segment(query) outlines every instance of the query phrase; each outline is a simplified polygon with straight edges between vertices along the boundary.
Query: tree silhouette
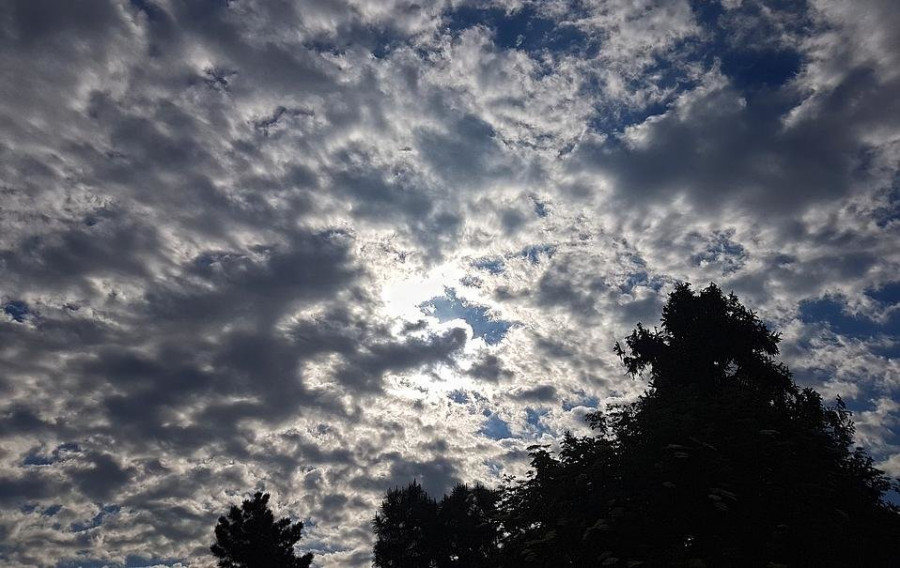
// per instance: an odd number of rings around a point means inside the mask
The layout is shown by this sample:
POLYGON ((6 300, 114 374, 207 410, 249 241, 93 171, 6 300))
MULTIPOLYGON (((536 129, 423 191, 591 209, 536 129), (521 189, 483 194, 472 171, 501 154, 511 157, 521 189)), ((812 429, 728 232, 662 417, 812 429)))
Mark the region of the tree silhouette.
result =
MULTIPOLYGON (((776 360, 780 339, 736 299, 712 285, 696 293, 682 283, 670 295, 658 330, 639 325, 616 350, 630 374, 648 379, 648 390, 633 403, 588 415, 595 435, 584 437, 564 436, 556 456, 543 447, 531 447, 532 470, 526 478, 503 487, 498 500, 483 508, 485 526, 499 527, 486 555, 496 567, 606 566, 653 567, 894 567, 900 555, 900 510, 884 501, 885 492, 896 486, 862 449, 853 447, 854 425, 842 399, 827 407, 815 390, 798 388, 786 366, 776 360)), ((422 526, 413 514, 394 526, 393 543, 415 533, 419 550, 441 550, 453 538, 432 513, 422 526)), ((376 527, 376 566, 412 566, 417 564, 394 564, 386 547, 377 555, 382 538, 376 527)), ((468 531, 476 522, 457 516, 468 531)))
POLYGON ((458 485, 438 503, 418 483, 414 482, 404 488, 396 488, 388 492, 373 522, 376 538, 374 550, 374 566, 382 568, 493 568, 498 564, 498 546, 500 535, 496 507, 499 498, 498 493, 479 485, 470 488, 465 485, 458 485))
POLYGON ((497 547, 500 539, 500 528, 497 516, 498 493, 478 484, 471 488, 466 485, 458 485, 439 502, 437 520, 441 543, 436 565, 440 568, 494 568, 498 561, 497 547))
POLYGON ((381 568, 429 568, 436 565, 437 549, 439 537, 437 529, 437 504, 418 483, 414 482, 404 488, 395 488, 388 492, 373 522, 376 539, 374 547, 374 566, 381 568))
POLYGON ((218 559, 218 567, 223 568, 308 568, 311 564, 313 556, 310 552, 300 557, 294 554, 294 545, 300 540, 303 527, 303 522, 292 523, 287 517, 276 521, 272 512, 268 507, 269 495, 257 491, 251 500, 244 500, 241 507, 232 506, 227 516, 221 516, 215 529, 216 543, 211 546, 211 551, 218 559))
POLYGON ((896 562, 900 532, 900 514, 882 499, 892 484, 861 449, 852 449, 853 424, 842 400, 827 408, 813 389, 798 389, 786 367, 775 360, 780 339, 736 299, 712 285, 696 294, 684 283, 676 287, 663 311, 661 329, 649 330, 641 325, 616 349, 629 373, 649 379, 649 390, 634 403, 588 417, 598 436, 587 438, 565 437, 558 458, 539 447, 532 452, 533 473, 526 481, 509 489, 506 499, 506 552, 518 565, 703 566, 889 566, 896 562))

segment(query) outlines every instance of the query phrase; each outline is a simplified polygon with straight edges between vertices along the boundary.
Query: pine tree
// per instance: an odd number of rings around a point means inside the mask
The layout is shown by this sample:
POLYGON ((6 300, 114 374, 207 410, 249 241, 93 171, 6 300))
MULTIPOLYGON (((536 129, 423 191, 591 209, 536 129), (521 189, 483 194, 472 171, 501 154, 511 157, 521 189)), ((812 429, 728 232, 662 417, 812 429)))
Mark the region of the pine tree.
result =
POLYGON ((299 557, 294 554, 294 545, 300 540, 303 527, 303 522, 291 523, 290 519, 284 518, 276 521, 272 512, 268 507, 269 495, 257 492, 251 500, 244 500, 241 507, 232 506, 228 515, 220 517, 215 529, 216 543, 211 546, 211 551, 218 559, 218 567, 223 568, 308 568, 311 564, 313 556, 311 552, 299 557))

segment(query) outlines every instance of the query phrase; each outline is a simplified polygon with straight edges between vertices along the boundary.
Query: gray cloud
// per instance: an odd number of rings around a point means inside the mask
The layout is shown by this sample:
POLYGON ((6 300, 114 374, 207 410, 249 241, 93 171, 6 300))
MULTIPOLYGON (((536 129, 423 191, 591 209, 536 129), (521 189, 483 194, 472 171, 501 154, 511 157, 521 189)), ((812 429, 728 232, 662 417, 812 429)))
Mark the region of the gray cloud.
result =
POLYGON ((280 512, 307 519, 307 544, 322 567, 369 565, 370 522, 383 491, 416 479, 436 495, 460 480, 493 483, 527 468, 527 444, 583 428, 587 409, 630 400, 644 387, 624 374, 610 347, 638 321, 652 326, 673 283, 719 281, 784 333, 784 355, 801 381, 848 400, 860 417, 859 441, 896 472, 898 448, 896 290, 898 268, 898 25, 891 1, 870 0, 858 9, 830 0, 787 6, 758 1, 728 2, 708 13, 689 2, 510 3, 450 5, 442 2, 166 2, 111 0, 85 3, 14 2, 0 16, 0 417, 0 555, 9 566, 53 566, 66 561, 123 565, 128 557, 211 566, 207 551, 216 517, 253 489, 272 490, 280 512), (449 291, 466 300, 452 320, 422 308, 449 291), (484 314, 514 325, 490 342, 472 328, 484 314), (511 435, 491 438, 487 417, 511 435))

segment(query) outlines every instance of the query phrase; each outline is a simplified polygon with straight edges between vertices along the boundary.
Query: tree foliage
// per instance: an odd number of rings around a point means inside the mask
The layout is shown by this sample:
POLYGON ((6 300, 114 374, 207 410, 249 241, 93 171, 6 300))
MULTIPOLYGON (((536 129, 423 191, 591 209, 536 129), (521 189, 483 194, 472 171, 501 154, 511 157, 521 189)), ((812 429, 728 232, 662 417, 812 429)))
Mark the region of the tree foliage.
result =
MULTIPOLYGON (((815 390, 798 388, 786 366, 776 360, 780 338, 766 328, 756 315, 713 284, 697 293, 684 283, 673 290, 663 311, 660 329, 650 330, 640 324, 616 349, 628 373, 648 379, 648 389, 637 401, 587 417, 596 434, 586 437, 565 436, 556 455, 541 447, 532 447, 529 477, 503 488, 492 512, 499 527, 494 566, 522 567, 593 566, 777 567, 782 566, 894 566, 900 555, 900 510, 883 500, 892 483, 863 450, 854 447, 852 417, 841 400, 826 406, 815 390)), ((445 535, 445 530, 419 529, 412 518, 395 528, 400 534, 420 534, 419 548, 429 549, 428 534, 445 535)), ((401 566, 378 552, 383 539, 376 522, 376 566, 401 566)))
POLYGON ((218 567, 223 568, 308 568, 311 564, 313 556, 311 552, 299 557, 295 555, 294 546, 300 539, 303 527, 303 522, 291 523, 290 519, 284 518, 276 521, 272 512, 268 507, 269 495, 257 491, 251 500, 244 500, 241 507, 232 506, 227 516, 221 516, 215 529, 216 542, 210 548, 214 556, 218 557, 218 567))
POLYGON ((414 482, 404 488, 396 488, 388 492, 373 522, 376 538, 374 550, 374 565, 379 568, 488 568, 496 566, 499 537, 499 525, 496 508, 498 496, 496 492, 479 485, 470 488, 465 485, 457 486, 439 502, 430 497, 419 484, 414 482))

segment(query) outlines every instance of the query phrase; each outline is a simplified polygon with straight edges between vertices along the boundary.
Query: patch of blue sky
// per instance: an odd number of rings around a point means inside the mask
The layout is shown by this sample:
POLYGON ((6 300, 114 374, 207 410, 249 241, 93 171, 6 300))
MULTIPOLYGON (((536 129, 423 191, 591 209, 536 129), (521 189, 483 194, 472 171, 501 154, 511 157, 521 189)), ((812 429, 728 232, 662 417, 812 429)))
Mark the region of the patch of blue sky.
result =
POLYGON ((526 416, 526 423, 531 427, 535 437, 539 437, 544 434, 553 434, 552 429, 543 422, 543 418, 550 412, 546 409, 534 409, 530 407, 525 408, 526 416))
MULTIPOLYGON (((622 132, 627 127, 645 122, 648 118, 664 114, 668 109, 669 101, 657 101, 644 106, 634 107, 621 106, 613 108, 605 107, 599 107, 594 115, 589 121, 589 126, 594 130, 605 133, 622 132)), ((625 143, 617 138, 611 138, 607 143, 613 146, 623 145, 625 143)))
POLYGON ((665 279, 658 276, 652 276, 646 271, 641 270, 627 274, 623 282, 617 286, 622 293, 632 293, 636 288, 641 287, 647 288, 657 292, 663 288, 666 283, 665 279))
MULTIPOLYGON (((841 396, 847 408, 855 415, 874 409, 878 399, 884 396, 884 391, 882 387, 875 383, 863 380, 859 380, 854 383, 851 391, 845 391, 839 387, 833 394, 841 396)), ((822 387, 834 378, 833 369, 827 368, 816 368, 792 367, 791 369, 794 381, 801 387, 811 387, 820 391, 822 387)), ((889 443, 900 442, 900 433, 888 433, 885 442, 889 443), (889 441, 890 437, 894 437, 894 442, 889 441)), ((829 406, 835 404, 836 400, 833 396, 824 397, 824 405, 829 406)))
POLYGON ((627 260, 635 266, 640 267, 646 267, 647 263, 645 259, 637 253, 631 252, 622 252, 621 256, 623 260, 627 260))
POLYGON ((647 286, 650 282, 649 274, 644 271, 639 271, 628 275, 622 284, 619 285, 619 289, 624 293, 629 293, 639 286, 647 286))
POLYGON ((486 467, 493 477, 499 477, 502 473, 504 468, 502 463, 495 460, 486 460, 485 463, 486 467))
MULTIPOLYGON (((834 298, 827 297, 815 300, 807 300, 800 303, 799 310, 800 319, 805 323, 826 323, 836 334, 857 338, 869 338, 881 335, 900 336, 900 311, 893 311, 885 322, 877 322, 863 316, 852 315, 844 311, 842 304, 834 298)), ((887 295, 898 293, 892 288, 887 295)))
POLYGON ((728 49, 721 56, 721 69, 731 80, 734 85, 742 91, 764 87, 779 87, 789 81, 800 71, 802 64, 802 55, 796 51, 783 49, 751 50, 738 50, 728 49))
POLYGON ((486 271, 494 275, 504 272, 506 266, 502 258, 483 258, 472 262, 472 266, 477 269, 486 271))
POLYGON ((578 407, 594 408, 595 410, 599 405, 600 401, 598 397, 587 395, 583 395, 581 398, 564 400, 561 405, 564 411, 568 412, 578 407))
POLYGON ((544 218, 548 216, 549 212, 548 208, 546 204, 536 197, 532 196, 532 200, 534 205, 534 211, 536 215, 540 218, 544 218))
POLYGON ((157 7, 155 3, 148 0, 130 0, 130 2, 138 11, 143 12, 145 18, 152 23, 157 23, 165 20, 166 15, 163 9, 157 7))
POLYGON ((501 418, 495 413, 485 411, 488 415, 479 431, 479 433, 491 439, 498 440, 507 439, 513 437, 510 429, 508 423, 501 418))
POLYGON ((698 23, 709 27, 717 25, 719 18, 724 14, 725 10, 724 6, 718 0, 690 0, 691 8, 698 23))
POLYGON ((22 301, 16 300, 11 300, 3 305, 3 311, 8 315, 13 318, 14 321, 21 323, 25 321, 26 317, 30 312, 28 304, 22 301))
POLYGON ((23 465, 28 466, 45 466, 54 464, 60 459, 56 456, 50 455, 43 455, 36 453, 30 453, 23 459, 23 465))
MULTIPOLYGON (((689 63, 696 59, 694 42, 682 40, 674 44, 665 55, 658 54, 653 57, 653 63, 644 68, 641 72, 626 80, 626 88, 631 92, 641 92, 650 87, 657 93, 666 93, 659 98, 650 98, 646 104, 633 106, 623 104, 615 105, 604 104, 597 107, 589 124, 595 130, 608 133, 621 132, 627 127, 644 123, 647 119, 664 114, 668 111, 670 105, 681 92, 694 88, 699 83, 689 63)), ((613 144, 622 143, 616 137, 609 141, 613 144)), ((603 89, 599 84, 591 88, 595 90, 603 89)))
MULTIPOLYGON (((867 449, 876 462, 888 459, 897 450, 891 450, 900 446, 900 431, 890 428, 884 428, 881 435, 882 437, 880 445, 867 449)), ((861 413, 875 410, 877 405, 875 396, 870 396, 870 393, 866 393, 866 396, 861 396, 845 401, 846 406, 854 415, 853 419, 857 419, 861 413)), ((900 493, 894 492, 886 497, 891 502, 900 503, 900 493)))
POLYGON ((542 256, 546 256, 548 258, 552 257, 556 250, 556 246, 548 244, 539 244, 526 247, 520 252, 520 256, 526 259, 533 264, 538 264, 540 261, 542 256))
POLYGON ((625 293, 629 293, 639 286, 645 285, 649 283, 649 274, 644 271, 639 271, 628 275, 623 283, 618 286, 620 290, 625 293))
POLYGON ((309 516, 304 517, 300 517, 292 513, 288 513, 288 517, 292 523, 301 522, 304 524, 304 532, 311 532, 320 525, 316 520, 309 516))
MULTIPOLYGON (((507 258, 513 258, 518 256, 527 260, 532 264, 539 264, 543 257, 551 258, 558 247, 550 244, 543 243, 528 246, 524 248, 516 254, 512 255, 507 255, 507 258)), ((499 274, 505 271, 505 262, 503 258, 493 257, 488 257, 476 260, 470 264, 476 269, 483 270, 495 275, 499 274)))
MULTIPOLYGON (((316 556, 327 554, 331 554, 351 551, 353 549, 340 544, 329 544, 319 540, 308 540, 304 537, 303 546, 305 550, 311 552, 316 556)), ((306 521, 304 521, 304 527, 306 530, 306 521)))
POLYGON ((62 510, 63 506, 59 504, 55 504, 47 507, 41 512, 41 516, 48 517, 55 516, 58 512, 62 510))
POLYGON ((514 324, 508 321, 493 318, 488 307, 470 303, 464 299, 457 297, 455 290, 451 288, 445 288, 445 295, 441 297, 436 297, 420 305, 420 309, 428 309, 441 323, 458 319, 465 321, 471 327, 474 338, 482 338, 489 345, 496 344, 503 340, 509 330, 514 324))
POLYGON ((393 50, 397 48, 397 46, 402 44, 394 39, 387 35, 381 35, 376 40, 372 49, 372 55, 377 59, 382 59, 390 55, 393 50))
POLYGON ((669 101, 673 100, 679 91, 692 88, 700 84, 700 81, 692 71, 690 64, 694 58, 697 46, 696 39, 682 39, 673 43, 668 54, 655 54, 650 64, 644 68, 643 72, 628 79, 627 87, 632 90, 638 89, 642 83, 650 82, 661 92, 670 92, 669 101))
POLYGON ((691 258, 692 263, 697 266, 708 265, 716 265, 722 270, 723 274, 733 273, 743 267, 746 262, 748 256, 743 246, 731 240, 732 231, 715 231, 711 240, 701 252, 694 254, 691 258))
POLYGON ((23 461, 23 466, 44 466, 51 465, 63 459, 65 454, 70 453, 77 453, 81 451, 80 446, 74 442, 67 442, 57 446, 50 454, 45 455, 35 452, 28 453, 23 461))
POLYGON ((456 390, 451 392, 447 395, 452 401, 458 404, 467 404, 470 400, 468 395, 465 391, 461 390, 456 390))
POLYGON ((900 171, 894 177, 891 186, 887 191, 885 203, 874 212, 877 225, 881 228, 885 228, 890 224, 900 221, 900 171))
POLYGON ((877 301, 882 306, 882 310, 889 310, 886 321, 882 323, 878 332, 887 336, 892 340, 888 343, 869 346, 872 351, 877 355, 889 358, 900 358, 900 281, 886 284, 879 288, 867 291, 866 295, 877 301))
POLYGON ((479 25, 494 31, 494 42, 497 47, 504 49, 519 49, 530 53, 543 51, 560 52, 578 52, 588 56, 595 55, 599 47, 599 43, 574 25, 559 22, 540 13, 534 6, 527 5, 510 12, 502 8, 474 6, 460 6, 447 12, 445 18, 449 31, 458 32, 479 25))
POLYGON ((795 382, 802 387, 810 387, 817 388, 821 385, 827 383, 832 376, 830 371, 822 368, 810 367, 793 367, 791 371, 795 382))
MULTIPOLYGON (((761 89, 777 89, 792 79, 802 69, 803 59, 799 52, 783 45, 780 36, 785 32, 781 28, 760 24, 770 19, 755 13, 759 6, 749 3, 735 11, 726 11, 719 1, 693 0, 691 4, 697 21, 703 26, 707 39, 698 48, 699 59, 709 67, 718 62, 723 73, 729 77, 734 86, 748 96, 761 89), (735 47, 736 42, 731 41, 739 31, 743 40, 740 48, 735 47)), ((787 22, 796 21, 801 26, 806 8, 799 2, 773 2, 765 7, 781 14, 780 21, 787 22)))
POLYGON ((382 59, 388 56, 399 47, 409 45, 407 38, 390 27, 361 27, 357 26, 342 33, 324 36, 316 36, 304 42, 303 46, 307 49, 320 53, 338 56, 344 55, 347 49, 355 45, 362 45, 368 48, 375 59, 382 59))
POLYGON ((884 305, 893 306, 900 304, 900 281, 889 283, 884 285, 880 288, 867 291, 866 294, 873 299, 884 305))
POLYGON ((102 506, 99 512, 88 522, 75 522, 70 525, 70 530, 73 532, 81 532, 101 526, 106 518, 109 516, 117 514, 121 509, 121 507, 114 504, 102 506))

